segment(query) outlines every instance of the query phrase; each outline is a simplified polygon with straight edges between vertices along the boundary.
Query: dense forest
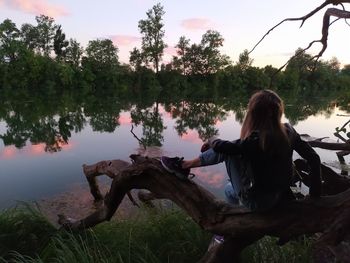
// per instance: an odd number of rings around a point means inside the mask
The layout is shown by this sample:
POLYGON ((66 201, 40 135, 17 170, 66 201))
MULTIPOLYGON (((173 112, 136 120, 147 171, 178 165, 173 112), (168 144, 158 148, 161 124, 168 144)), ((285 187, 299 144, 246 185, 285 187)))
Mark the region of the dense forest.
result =
POLYGON ((164 41, 165 30, 162 21, 164 13, 163 7, 158 3, 146 12, 146 18, 139 21, 138 27, 142 38, 142 44, 140 49, 135 47, 130 53, 130 59, 129 64, 120 63, 118 56, 118 49, 110 39, 101 39, 91 40, 85 49, 76 39, 67 39, 61 25, 56 24, 54 19, 44 15, 37 16, 35 25, 27 23, 23 24, 19 27, 9 19, 5 19, 0 25, 0 87, 2 95, 14 91, 53 95, 68 90, 79 91, 83 94, 114 95, 121 97, 133 94, 147 94, 157 97, 161 95, 176 94, 186 98, 194 95, 198 97, 227 96, 237 91, 252 91, 256 89, 268 86, 273 75, 272 88, 278 90, 314 89, 321 90, 337 90, 350 86, 350 64, 341 68, 338 60, 334 58, 329 61, 321 61, 315 62, 310 59, 312 55, 296 50, 297 55, 287 66, 284 71, 276 73, 277 69, 269 65, 263 68, 252 66, 253 59, 249 57, 247 49, 241 53, 237 62, 233 63, 228 56, 221 53, 220 49, 223 45, 224 39, 220 33, 214 30, 208 30, 202 37, 200 43, 191 43, 191 39, 181 36, 176 46, 177 54, 169 64, 162 64, 163 53, 167 45, 164 41))

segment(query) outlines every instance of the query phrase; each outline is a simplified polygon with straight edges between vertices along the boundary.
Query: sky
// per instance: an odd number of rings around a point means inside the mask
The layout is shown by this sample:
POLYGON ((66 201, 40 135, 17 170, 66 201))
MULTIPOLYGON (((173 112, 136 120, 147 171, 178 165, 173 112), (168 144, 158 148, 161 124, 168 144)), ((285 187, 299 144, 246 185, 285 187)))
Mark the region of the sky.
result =
MULTIPOLYGON (((232 62, 237 62, 240 53, 245 49, 250 50, 269 29, 285 18, 303 16, 323 2, 322 0, 252 0, 248 1, 226 0, 209 0, 205 1, 193 0, 165 0, 161 1, 145 0, 130 0, 124 1, 113 0, 0 0, 0 21, 9 18, 19 26, 25 23, 35 24, 35 15, 44 14, 54 18, 57 24, 61 25, 68 38, 74 38, 85 47, 89 40, 105 38, 110 38, 119 49, 119 57, 122 62, 128 63, 129 52, 135 47, 139 47, 141 42, 141 36, 138 29, 138 21, 146 18, 146 11, 159 2, 163 5, 165 13, 164 17, 165 41, 169 47, 165 50, 164 62, 168 62, 176 52, 174 47, 182 35, 188 38, 194 43, 199 43, 202 35, 209 29, 219 31, 225 40, 222 52, 231 57, 232 62)), ((322 18, 325 8, 317 14, 306 21, 303 27, 299 28, 301 22, 286 22, 271 32, 250 56, 254 59, 254 66, 272 65, 276 67, 283 65, 298 47, 306 47, 310 42, 321 38, 322 18)), ((350 28, 343 20, 339 20, 330 27, 328 47, 323 56, 324 61, 336 56, 343 65, 350 64, 350 28)), ((321 47, 318 43, 309 53, 317 54, 321 47)))

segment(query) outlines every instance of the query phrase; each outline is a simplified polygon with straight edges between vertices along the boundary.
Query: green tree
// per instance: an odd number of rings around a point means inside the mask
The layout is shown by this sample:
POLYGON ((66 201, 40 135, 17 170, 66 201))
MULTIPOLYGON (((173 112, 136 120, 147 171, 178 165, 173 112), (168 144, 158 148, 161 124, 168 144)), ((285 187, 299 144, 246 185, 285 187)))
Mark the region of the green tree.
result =
POLYGON ((204 72, 206 74, 210 74, 215 73, 219 70, 226 66, 230 63, 228 56, 221 54, 219 49, 223 46, 224 39, 218 31, 208 30, 202 37, 201 43, 202 53, 202 57, 204 72))
POLYGON ((74 39, 70 39, 69 42, 69 44, 66 49, 65 54, 65 61, 76 67, 79 67, 83 53, 83 49, 80 44, 79 42, 78 42, 74 39))
POLYGON ((162 22, 163 18, 162 18, 165 13, 162 6, 159 2, 158 4, 153 6, 146 14, 148 19, 140 20, 138 25, 140 32, 142 35, 142 51, 145 57, 148 61, 152 62, 156 73, 158 73, 161 59, 163 55, 164 49, 166 45, 163 40, 165 31, 163 30, 164 25, 162 22))
POLYGON ((28 49, 39 52, 38 43, 38 37, 39 39, 37 28, 34 26, 28 23, 26 23, 21 26, 21 37, 23 42, 28 49))
POLYGON ((186 60, 186 56, 188 49, 189 51, 189 46, 190 40, 185 37, 186 36, 181 36, 178 43, 175 47, 177 48, 177 54, 178 56, 173 58, 173 64, 174 68, 178 70, 184 74, 185 75, 187 74, 188 66, 188 61, 186 60))
POLYGON ((18 53, 20 32, 17 28, 15 23, 14 23, 9 19, 5 19, 0 25, 0 61, 6 62, 4 61, 6 61, 10 62, 15 60, 16 58, 16 54, 18 53))
POLYGON ((68 47, 69 43, 66 39, 66 37, 64 33, 62 31, 61 26, 58 26, 58 27, 55 34, 54 39, 53 45, 56 56, 56 58, 59 62, 62 58, 64 58, 66 54, 66 48, 68 47))
POLYGON ((35 17, 37 24, 36 26, 26 23, 22 25, 21 30, 21 34, 23 41, 27 47, 37 53, 48 57, 53 49, 54 44, 54 40, 56 33, 57 28, 58 30, 58 25, 56 25, 54 19, 50 17, 44 15, 40 15, 35 17))
POLYGON ((139 49, 135 47, 131 52, 130 50, 130 54, 129 61, 130 65, 134 68, 135 71, 139 71, 141 69, 142 65, 145 61, 144 57, 142 53, 139 49))
POLYGON ((253 61, 254 60, 250 58, 249 53, 247 49, 246 49, 241 53, 239 55, 239 59, 237 65, 243 72, 247 70, 248 68, 252 66, 253 61))
POLYGON ((345 64, 341 71, 342 74, 349 75, 350 77, 350 64, 347 64, 346 66, 345 64))
POLYGON ((83 66, 85 76, 87 76, 87 80, 94 83, 95 87, 103 87, 107 88, 111 87, 115 87, 117 80, 118 76, 117 72, 119 64, 118 57, 118 48, 114 46, 112 41, 109 39, 95 40, 89 41, 88 45, 85 51, 86 56, 82 58, 82 68, 83 66))
POLYGON ((36 16, 36 20, 37 24, 36 28, 38 36, 37 43, 41 53, 45 56, 49 56, 51 52, 52 51, 54 38, 58 27, 54 22, 55 22, 53 18, 43 15, 39 15, 41 16, 36 16))
POLYGON ((188 49, 183 59, 184 59, 186 65, 188 65, 186 72, 187 71, 189 75, 203 74, 203 68, 202 53, 202 49, 201 45, 196 44, 192 44, 188 49))
POLYGON ((180 70, 183 74, 188 75, 200 75, 213 74, 229 65, 230 61, 228 56, 221 54, 220 49, 222 47, 224 39, 218 31, 208 30, 202 37, 200 44, 194 44, 190 45, 189 40, 182 36, 176 46, 178 49, 178 56, 173 57, 173 65, 176 70, 180 70))
MULTIPOLYGON (((290 87, 294 87, 307 88, 313 83, 310 83, 310 77, 312 73, 315 69, 315 63, 312 59, 312 56, 304 51, 300 48, 298 48, 295 52, 295 54, 293 58, 288 64, 285 71, 286 79, 290 79, 288 80, 294 79, 295 84, 290 87)), ((288 84, 287 82, 284 87, 290 86, 289 82, 288 84)))
POLYGON ((97 62, 103 65, 117 65, 119 64, 118 59, 118 48, 114 46, 113 42, 109 39, 99 39, 95 40, 89 41, 88 45, 86 49, 86 53, 87 57, 90 61, 97 62))
POLYGON ((334 74, 336 74, 340 72, 340 67, 341 63, 339 61, 336 57, 333 57, 328 61, 326 63, 334 74))

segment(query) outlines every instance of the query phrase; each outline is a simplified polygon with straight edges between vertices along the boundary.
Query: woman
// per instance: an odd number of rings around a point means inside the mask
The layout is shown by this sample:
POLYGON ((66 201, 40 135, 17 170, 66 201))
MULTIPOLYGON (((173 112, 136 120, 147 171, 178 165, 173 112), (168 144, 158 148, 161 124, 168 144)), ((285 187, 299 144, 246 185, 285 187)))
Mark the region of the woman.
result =
POLYGON ((181 178, 187 178, 190 168, 211 165, 224 162, 231 182, 225 189, 226 199, 233 204, 242 204, 254 211, 265 211, 274 207, 284 200, 293 198, 290 188, 293 172, 292 154, 294 149, 302 158, 307 159, 311 172, 311 183, 309 193, 311 197, 319 197, 321 193, 320 162, 320 158, 307 142, 301 140, 300 135, 288 124, 282 124, 281 120, 284 110, 283 102, 277 94, 270 90, 263 90, 256 93, 250 98, 246 115, 242 125, 240 139, 233 141, 227 141, 213 138, 203 145, 199 157, 192 160, 184 160, 177 158, 162 157, 161 161, 165 169, 181 178))

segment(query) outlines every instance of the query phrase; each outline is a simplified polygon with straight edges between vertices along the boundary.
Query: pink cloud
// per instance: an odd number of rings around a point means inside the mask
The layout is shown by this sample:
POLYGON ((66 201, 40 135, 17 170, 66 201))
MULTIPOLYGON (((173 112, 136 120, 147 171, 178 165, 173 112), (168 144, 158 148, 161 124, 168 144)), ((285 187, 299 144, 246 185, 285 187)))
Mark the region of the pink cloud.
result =
POLYGON ((140 41, 141 38, 139 37, 127 35, 114 35, 109 37, 111 38, 111 39, 115 45, 120 46, 129 46, 136 42, 140 41))
POLYGON ((177 48, 173 47, 168 47, 164 49, 164 54, 172 56, 176 56, 178 55, 177 52, 177 48))
POLYGON ((192 18, 190 19, 186 19, 181 22, 181 26, 185 28, 186 29, 194 31, 195 30, 207 30, 213 27, 213 24, 211 20, 204 18, 192 18))
POLYGON ((56 17, 65 16, 69 15, 69 13, 63 6, 51 4, 46 1, 48 0, 6 0, 2 2, 9 7, 13 9, 17 10, 38 15, 43 14, 52 17, 56 17))

